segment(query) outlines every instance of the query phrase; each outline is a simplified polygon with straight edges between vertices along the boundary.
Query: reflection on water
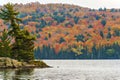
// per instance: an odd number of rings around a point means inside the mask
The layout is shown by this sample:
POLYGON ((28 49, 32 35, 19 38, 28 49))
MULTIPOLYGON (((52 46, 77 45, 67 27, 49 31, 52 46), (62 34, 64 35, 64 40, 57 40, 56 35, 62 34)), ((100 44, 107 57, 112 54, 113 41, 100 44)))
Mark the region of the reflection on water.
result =
POLYGON ((8 69, 2 70, 1 68, 0 73, 0 80, 120 80, 120 60, 44 60, 44 62, 45 62, 49 65, 53 67, 54 68, 43 68, 41 69, 42 68, 28 69, 8 69))
POLYGON ((28 78, 26 79, 30 79, 30 77, 33 73, 33 69, 17 69, 19 70, 15 70, 15 76, 13 76, 13 79, 15 80, 24 79, 28 78))
POLYGON ((32 75, 33 69, 19 69, 15 71, 15 74, 18 75, 32 75))
POLYGON ((30 76, 33 75, 33 69, 1 69, 0 72, 0 80, 2 79, 3 80, 28 80, 32 77, 30 76))

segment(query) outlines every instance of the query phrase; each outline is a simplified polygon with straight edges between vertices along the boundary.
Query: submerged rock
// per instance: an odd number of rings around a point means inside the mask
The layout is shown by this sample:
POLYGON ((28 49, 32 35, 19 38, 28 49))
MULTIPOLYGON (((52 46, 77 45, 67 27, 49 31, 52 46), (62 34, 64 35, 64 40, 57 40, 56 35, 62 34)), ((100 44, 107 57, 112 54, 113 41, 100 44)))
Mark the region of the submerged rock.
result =
POLYGON ((40 67, 38 68, 50 67, 42 61, 30 61, 29 63, 25 62, 21 62, 17 60, 6 57, 0 57, 0 68, 33 68, 40 67))

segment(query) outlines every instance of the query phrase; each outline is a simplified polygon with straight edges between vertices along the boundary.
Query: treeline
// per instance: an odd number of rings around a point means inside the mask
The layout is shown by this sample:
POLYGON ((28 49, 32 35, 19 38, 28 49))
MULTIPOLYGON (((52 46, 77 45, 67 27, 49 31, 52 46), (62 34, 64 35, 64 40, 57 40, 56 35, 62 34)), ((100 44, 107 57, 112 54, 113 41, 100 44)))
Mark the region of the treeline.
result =
MULTIPOLYGON (((2 40, 0 44, 1 46, 1 53, 6 54, 4 53, 8 53, 8 55, 12 53, 12 57, 20 59, 24 57, 27 61, 27 57, 28 51, 31 55, 28 56, 32 56, 31 59, 33 59, 33 50, 34 46, 39 48, 37 48, 34 52, 35 52, 35 56, 36 58, 45 59, 107 59, 107 58, 111 59, 115 59, 119 58, 120 35, 120 27, 119 29, 120 23, 120 18, 119 9, 111 9, 101 8, 98 10, 94 10, 77 6, 72 5, 60 4, 52 4, 42 5, 39 3, 29 3, 24 5, 22 4, 16 4, 14 7, 20 11, 20 14, 14 13, 10 13, 14 16, 16 16, 15 19, 9 18, 7 16, 7 20, 12 19, 12 24, 10 24, 8 20, 8 23, 7 21, 8 31, 6 30, 4 35, 4 32, 1 32, 1 40, 2 40), (3 45, 7 46, 6 45, 6 39, 8 39, 7 40, 9 44, 8 45, 10 48, 10 52, 9 49, 4 49, 3 45), (30 33, 35 34, 37 38, 34 42, 33 38, 30 33), (19 18, 22 18, 22 22, 17 20, 19 20, 19 18), (12 33, 11 33, 10 29, 13 29, 12 33), (7 33, 7 38, 6 37, 6 33, 7 33), (50 46, 45 46, 45 45, 49 45, 50 46), (19 54, 19 53, 23 53, 24 54, 19 54)), ((10 14, 5 14, 4 16, 9 15, 10 14)), ((6 56, 4 55, 0 54, 2 55, 0 56, 6 56)), ((4 17, 2 18, 4 21, 4 17)))
POLYGON ((78 54, 70 48, 71 49, 65 50, 61 50, 57 53, 56 53, 54 48, 52 48, 49 46, 42 45, 44 46, 40 48, 41 47, 36 48, 34 54, 36 59, 120 59, 120 53, 119 48, 120 50, 120 45, 117 44, 119 43, 116 43, 112 45, 101 46, 98 50, 96 47, 96 46, 95 44, 92 48, 92 50, 90 53, 87 47, 82 48, 82 51, 80 47, 79 49, 79 52, 81 52, 81 54, 78 54))
POLYGON ((51 46, 46 46, 44 44, 42 48, 39 47, 35 49, 34 54, 36 59, 75 59, 75 54, 71 52, 68 52, 68 50, 60 50, 57 54, 55 50, 56 49, 49 47, 51 46))

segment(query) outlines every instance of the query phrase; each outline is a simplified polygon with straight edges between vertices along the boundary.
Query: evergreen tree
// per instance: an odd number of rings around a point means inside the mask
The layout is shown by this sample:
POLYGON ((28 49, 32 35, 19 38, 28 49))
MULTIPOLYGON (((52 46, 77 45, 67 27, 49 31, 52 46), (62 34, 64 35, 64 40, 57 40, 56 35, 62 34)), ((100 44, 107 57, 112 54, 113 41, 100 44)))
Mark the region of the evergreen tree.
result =
POLYGON ((35 37, 31 35, 28 31, 22 30, 20 29, 19 22, 21 22, 21 19, 17 18, 17 15, 20 13, 15 10, 14 9, 14 5, 13 5, 9 3, 5 5, 4 6, 3 10, 2 8, 0 14, 0 18, 6 21, 6 22, 10 22, 10 30, 9 28, 8 33, 15 41, 16 42, 12 44, 12 54, 11 52, 12 58, 14 58, 20 60, 26 61, 33 60, 34 58, 34 53, 33 55, 34 49, 34 42, 33 42, 35 39, 35 37))
POLYGON ((84 42, 84 35, 82 34, 77 35, 75 37, 77 42, 81 41, 84 42))
POLYGON ((106 20, 101 20, 101 23, 104 27, 106 24, 106 20))
POLYGON ((21 30, 17 37, 16 37, 15 41, 16 41, 13 45, 12 51, 13 50, 12 54, 13 58, 20 60, 27 61, 35 59, 34 58, 34 53, 33 55, 34 51, 34 42, 32 42, 36 39, 32 36, 31 36, 29 32, 24 30, 21 30))
POLYGON ((111 36, 110 30, 107 35, 107 38, 110 39, 112 35, 111 36))
POLYGON ((103 31, 100 31, 100 35, 103 39, 104 38, 104 34, 103 31))
POLYGON ((59 41, 60 45, 62 42, 65 42, 65 40, 62 36, 59 41))
POLYGON ((77 24, 79 20, 79 17, 75 16, 74 15, 74 20, 75 24, 77 24))
POLYGON ((91 25, 89 25, 88 28, 93 28, 93 26, 91 25))
POLYGON ((11 41, 8 35, 6 30, 5 29, 2 33, 1 37, 0 35, 0 41, 1 39, 0 44, 0 56, 3 57, 10 57, 11 48, 10 45, 10 41, 11 41))

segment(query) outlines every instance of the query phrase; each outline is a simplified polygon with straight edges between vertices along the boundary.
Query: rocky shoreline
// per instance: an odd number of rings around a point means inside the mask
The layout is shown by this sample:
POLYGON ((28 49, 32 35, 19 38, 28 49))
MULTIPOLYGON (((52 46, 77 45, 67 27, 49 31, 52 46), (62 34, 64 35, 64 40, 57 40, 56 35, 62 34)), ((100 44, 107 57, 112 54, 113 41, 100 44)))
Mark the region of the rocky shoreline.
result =
POLYGON ((49 66, 45 63, 42 61, 35 61, 25 62, 21 62, 17 60, 6 57, 0 57, 0 69, 4 69, 15 68, 47 68, 51 66, 49 66))

